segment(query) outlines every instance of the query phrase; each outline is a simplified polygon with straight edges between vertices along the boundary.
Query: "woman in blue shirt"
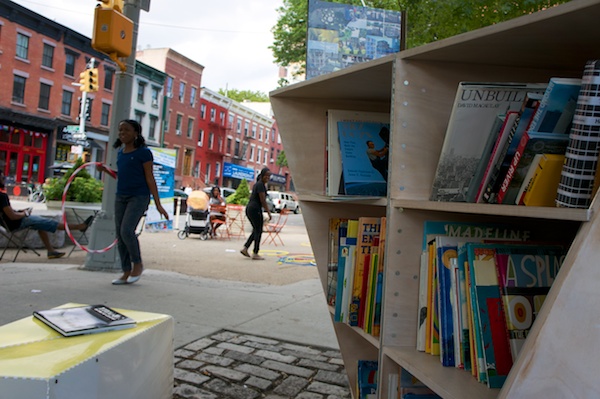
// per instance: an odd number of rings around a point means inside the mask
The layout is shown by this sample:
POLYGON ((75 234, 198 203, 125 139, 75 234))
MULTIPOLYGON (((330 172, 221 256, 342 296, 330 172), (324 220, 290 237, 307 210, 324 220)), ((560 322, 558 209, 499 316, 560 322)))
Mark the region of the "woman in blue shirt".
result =
MULTIPOLYGON (((143 266, 138 238, 135 231, 136 227, 146 211, 150 201, 150 194, 154 199, 157 211, 168 220, 168 214, 161 204, 155 179, 153 173, 153 154, 146 145, 141 130, 141 126, 136 120, 124 120, 119 123, 119 131, 118 138, 112 146, 118 149, 117 161, 118 173, 115 206, 115 224, 117 240, 117 247, 119 252, 123 274, 120 278, 112 281, 114 285, 132 284, 139 280, 143 271, 143 266)), ((97 168, 102 171, 109 171, 103 164, 97 168)))

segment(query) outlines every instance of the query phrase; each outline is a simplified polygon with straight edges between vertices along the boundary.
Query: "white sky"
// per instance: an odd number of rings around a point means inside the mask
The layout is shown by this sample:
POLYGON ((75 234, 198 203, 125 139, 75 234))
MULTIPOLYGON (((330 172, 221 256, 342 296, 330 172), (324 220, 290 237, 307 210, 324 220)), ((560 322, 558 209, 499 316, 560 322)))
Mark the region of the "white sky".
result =
MULTIPOLYGON (((277 88, 278 70, 271 51, 268 47, 273 44, 272 28, 276 23, 278 15, 276 9, 284 4, 281 0, 151 0, 149 12, 141 11, 137 45, 138 49, 169 47, 205 67, 201 84, 214 92, 223 88, 268 92, 277 88)), ((12 0, 16 3, 91 38, 92 34, 94 7, 100 2, 93 0, 12 0)))

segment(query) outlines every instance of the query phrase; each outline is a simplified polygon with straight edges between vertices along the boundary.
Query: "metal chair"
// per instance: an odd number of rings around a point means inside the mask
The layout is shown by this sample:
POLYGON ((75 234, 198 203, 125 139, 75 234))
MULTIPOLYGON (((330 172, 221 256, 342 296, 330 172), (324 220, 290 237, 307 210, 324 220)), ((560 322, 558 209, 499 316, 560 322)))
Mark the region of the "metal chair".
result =
POLYGON ((242 205, 232 204, 228 204, 227 209, 226 216, 230 235, 239 238, 245 236, 245 207, 242 205))
POLYGON ((278 245, 276 241, 278 239, 281 245, 284 246, 284 244, 281 238, 280 234, 287 221, 289 213, 289 209, 283 208, 279 214, 278 218, 275 223, 267 223, 264 227, 263 232, 267 234, 263 240, 262 244, 268 244, 272 243, 276 246, 278 245))
POLYGON ((227 214, 227 209, 225 205, 212 205, 210 209, 220 213, 224 216, 225 220, 214 218, 210 217, 209 222, 213 225, 212 230, 213 238, 216 238, 217 231, 220 237, 230 239, 231 237, 231 232, 230 232, 227 214))
POLYGON ((0 217, 0 234, 7 239, 6 244, 0 256, 0 261, 12 243, 17 249, 13 262, 15 262, 18 255, 21 251, 26 253, 28 249, 34 252, 38 256, 42 256, 37 251, 26 243, 27 236, 32 229, 28 227, 22 229, 10 230, 5 222, 4 218, 0 217))

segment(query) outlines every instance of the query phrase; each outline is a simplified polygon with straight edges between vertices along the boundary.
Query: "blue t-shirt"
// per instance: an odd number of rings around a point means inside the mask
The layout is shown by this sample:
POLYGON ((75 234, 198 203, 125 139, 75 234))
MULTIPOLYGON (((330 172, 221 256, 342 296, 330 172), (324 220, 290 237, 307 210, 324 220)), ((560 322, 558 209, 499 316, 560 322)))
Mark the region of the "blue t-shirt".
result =
POLYGON ((119 149, 117 159, 118 174, 116 195, 132 195, 136 196, 143 195, 150 195, 150 191, 145 178, 143 164, 147 162, 153 162, 153 156, 151 151, 148 147, 142 146, 129 153, 124 153, 123 149, 119 149))

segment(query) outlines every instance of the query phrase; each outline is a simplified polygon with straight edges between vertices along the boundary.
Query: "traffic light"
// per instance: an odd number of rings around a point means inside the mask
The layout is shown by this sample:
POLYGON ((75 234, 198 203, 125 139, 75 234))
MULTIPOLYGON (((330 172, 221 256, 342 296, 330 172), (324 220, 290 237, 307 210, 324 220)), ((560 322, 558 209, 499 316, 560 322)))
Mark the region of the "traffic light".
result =
POLYGON ((99 87, 98 82, 98 68, 87 68, 84 72, 80 73, 80 90, 83 92, 97 92, 99 87))
POLYGON ((123 13, 124 0, 98 0, 102 3, 101 7, 104 8, 114 9, 119 12, 123 13))

